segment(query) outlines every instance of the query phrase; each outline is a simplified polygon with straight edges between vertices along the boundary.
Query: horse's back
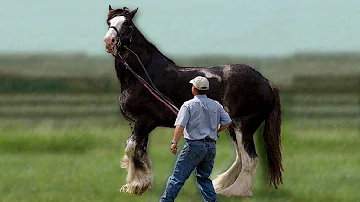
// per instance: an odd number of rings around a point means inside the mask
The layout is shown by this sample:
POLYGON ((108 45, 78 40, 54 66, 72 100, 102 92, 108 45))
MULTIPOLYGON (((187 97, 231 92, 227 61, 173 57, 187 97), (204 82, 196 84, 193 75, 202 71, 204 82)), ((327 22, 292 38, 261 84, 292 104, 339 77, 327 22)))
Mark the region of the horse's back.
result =
POLYGON ((255 69, 245 64, 228 64, 224 65, 203 67, 179 67, 178 69, 182 78, 183 82, 189 83, 187 81, 199 75, 207 77, 210 83, 210 88, 207 96, 218 101, 225 107, 234 109, 234 111, 241 111, 241 114, 250 114, 256 111, 263 111, 271 107, 274 97, 270 86, 267 79, 259 72, 255 69))

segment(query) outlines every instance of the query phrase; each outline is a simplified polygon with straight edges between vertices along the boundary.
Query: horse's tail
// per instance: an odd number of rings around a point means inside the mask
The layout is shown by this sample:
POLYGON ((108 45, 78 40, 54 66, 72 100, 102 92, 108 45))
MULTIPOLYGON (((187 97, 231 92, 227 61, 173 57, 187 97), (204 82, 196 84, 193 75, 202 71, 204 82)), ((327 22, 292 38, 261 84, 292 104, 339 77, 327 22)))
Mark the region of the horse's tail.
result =
POLYGON ((265 121, 265 125, 263 135, 265 150, 267 159, 268 175, 270 186, 274 185, 276 189, 279 184, 283 184, 282 179, 282 172, 284 171, 282 165, 281 142, 280 134, 281 132, 281 109, 279 89, 273 82, 267 81, 272 90, 272 94, 274 95, 274 102, 271 110, 269 115, 265 121))

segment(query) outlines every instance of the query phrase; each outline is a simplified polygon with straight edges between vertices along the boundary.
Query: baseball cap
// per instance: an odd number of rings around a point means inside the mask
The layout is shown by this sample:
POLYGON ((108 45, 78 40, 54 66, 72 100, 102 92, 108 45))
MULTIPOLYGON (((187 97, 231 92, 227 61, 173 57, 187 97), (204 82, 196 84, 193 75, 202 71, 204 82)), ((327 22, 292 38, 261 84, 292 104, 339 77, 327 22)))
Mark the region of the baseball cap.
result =
POLYGON ((209 88, 209 82, 207 78, 200 76, 195 77, 194 79, 190 80, 189 84, 190 83, 193 84, 194 87, 199 90, 208 90, 209 88))

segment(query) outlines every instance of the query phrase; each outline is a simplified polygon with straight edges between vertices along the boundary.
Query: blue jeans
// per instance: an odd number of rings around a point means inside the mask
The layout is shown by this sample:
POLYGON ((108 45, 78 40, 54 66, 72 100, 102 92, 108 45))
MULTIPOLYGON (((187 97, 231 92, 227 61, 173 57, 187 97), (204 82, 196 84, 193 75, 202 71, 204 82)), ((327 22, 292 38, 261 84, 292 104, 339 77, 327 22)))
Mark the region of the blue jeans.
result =
POLYGON ((216 194, 214 190, 212 182, 209 178, 213 168, 214 160, 216 153, 216 146, 214 142, 186 142, 181 152, 178 157, 174 167, 174 172, 169 178, 167 183, 166 188, 160 200, 162 202, 174 201, 178 194, 178 193, 194 169, 195 170, 196 182, 197 186, 199 187, 204 200, 204 201, 209 202, 216 202, 216 194))

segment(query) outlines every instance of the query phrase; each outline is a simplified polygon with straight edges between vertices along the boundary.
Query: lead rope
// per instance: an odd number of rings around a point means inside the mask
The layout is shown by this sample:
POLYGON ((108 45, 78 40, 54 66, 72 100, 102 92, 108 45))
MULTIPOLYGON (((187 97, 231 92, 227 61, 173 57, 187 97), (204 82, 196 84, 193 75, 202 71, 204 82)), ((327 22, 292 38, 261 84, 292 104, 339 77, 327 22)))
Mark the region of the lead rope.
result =
MULTIPOLYGON (((121 59, 123 63, 129 71, 133 73, 136 78, 147 88, 150 93, 167 107, 177 116, 179 110, 167 97, 163 95, 157 90, 155 86, 153 87, 148 84, 144 79, 135 72, 121 56, 119 53, 118 55, 121 59), (159 95, 157 95, 158 93, 159 95), (160 95, 160 97, 158 96, 160 95)), ((132 51, 131 52, 136 55, 140 63, 143 67, 151 83, 153 84, 150 78, 149 77, 147 72, 140 60, 138 56, 132 51)), ((115 57, 116 57, 114 54, 112 55, 115 57)), ((127 49, 129 50, 128 47, 127 49)))
POLYGON ((124 59, 124 63, 127 69, 129 69, 129 71, 131 71, 140 82, 141 83, 146 87, 151 94, 161 102, 167 107, 177 116, 179 110, 175 106, 170 103, 166 102, 165 100, 161 98, 155 93, 153 88, 142 78, 129 66, 125 60, 124 59))
POLYGON ((179 111, 179 110, 172 101, 160 92, 153 83, 152 80, 148 74, 148 73, 145 67, 136 53, 131 50, 131 49, 124 45, 125 48, 135 55, 138 61, 142 67, 153 88, 153 90, 159 94, 162 98, 168 102, 178 111, 179 111))

